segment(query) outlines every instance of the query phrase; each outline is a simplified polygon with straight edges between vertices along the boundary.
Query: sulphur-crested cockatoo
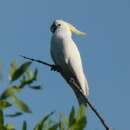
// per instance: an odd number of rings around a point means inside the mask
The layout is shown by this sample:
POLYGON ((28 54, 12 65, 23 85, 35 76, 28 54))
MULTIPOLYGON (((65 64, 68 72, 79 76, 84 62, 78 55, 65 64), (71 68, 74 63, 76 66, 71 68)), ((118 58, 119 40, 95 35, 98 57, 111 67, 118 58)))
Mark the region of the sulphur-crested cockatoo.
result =
POLYGON ((79 104, 86 104, 86 102, 84 98, 86 96, 88 96, 89 92, 88 84, 84 73, 82 63, 80 54, 78 49, 75 43, 72 38, 72 33, 76 33, 78 35, 85 35, 85 33, 81 32, 72 25, 69 23, 62 20, 55 20, 51 26, 50 29, 53 34, 51 40, 51 50, 50 48, 52 58, 55 64, 59 66, 61 66, 60 67, 62 71, 62 75, 66 81, 67 81, 74 91, 79 102, 79 104), (77 84, 76 86, 71 82, 69 81, 73 81, 77 84), (79 90, 76 89, 77 85, 79 90), (82 96, 81 94, 79 91, 83 92, 82 93, 82 96))

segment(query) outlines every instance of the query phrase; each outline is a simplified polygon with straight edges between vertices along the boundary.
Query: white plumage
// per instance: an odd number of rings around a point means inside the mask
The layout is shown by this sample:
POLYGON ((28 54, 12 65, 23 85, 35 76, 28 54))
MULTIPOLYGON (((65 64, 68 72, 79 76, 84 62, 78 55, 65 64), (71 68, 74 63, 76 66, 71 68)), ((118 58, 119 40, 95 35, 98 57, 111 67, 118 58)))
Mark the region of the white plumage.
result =
POLYGON ((63 72, 63 75, 62 75, 64 78, 70 85, 74 91, 77 97, 80 104, 85 104, 84 97, 83 99, 81 95, 79 95, 79 93, 75 88, 75 86, 72 86, 69 82, 70 79, 74 79, 74 80, 77 84, 82 92, 84 96, 88 96, 89 92, 88 85, 83 69, 82 63, 79 51, 75 43, 72 38, 72 32, 73 32, 79 35, 83 35, 86 33, 81 32, 75 28, 75 27, 68 23, 62 20, 55 20, 52 25, 51 27, 51 31, 53 34, 51 40, 51 55, 53 60, 55 64, 60 66, 63 72))

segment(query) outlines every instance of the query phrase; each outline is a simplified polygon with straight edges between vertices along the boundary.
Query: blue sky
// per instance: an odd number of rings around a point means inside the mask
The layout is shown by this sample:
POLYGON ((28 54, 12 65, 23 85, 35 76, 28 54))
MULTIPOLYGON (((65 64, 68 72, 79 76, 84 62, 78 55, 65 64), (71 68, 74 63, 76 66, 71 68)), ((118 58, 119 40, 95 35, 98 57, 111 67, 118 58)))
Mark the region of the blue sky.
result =
MULTIPOLYGON (((90 87, 90 97, 89 97, 108 122, 111 127, 115 130, 129 130, 130 102, 129 103, 130 96, 129 92, 130 92, 130 53, 129 49, 130 47, 130 14, 129 16, 130 9, 129 7, 130 1, 126 0, 90 0, 83 1, 79 0, 43 0, 1 0, 0 3, 0 59, 3 63, 3 80, 1 84, 1 91, 7 84, 7 76, 9 65, 13 58, 16 58, 18 63, 22 63, 25 61, 17 55, 22 54, 31 57, 37 58, 52 63, 49 50, 50 46, 50 39, 51 35, 49 28, 53 20, 58 19, 62 19, 71 23, 83 31, 87 32, 87 36, 83 37, 73 36, 74 40, 76 41, 81 53, 84 67, 90 87)), ((20 129, 21 124, 24 119, 28 121, 30 129, 36 121, 41 119, 45 113, 56 110, 56 116, 60 112, 68 113, 73 105, 77 107, 78 105, 75 97, 72 91, 64 80, 57 74, 49 71, 47 67, 37 64, 33 64, 33 67, 37 67, 39 71, 39 81, 44 87, 43 91, 35 92, 27 90, 23 94, 19 95, 32 107, 33 113, 31 116, 26 114, 19 118, 19 120, 15 119, 7 119, 7 122, 15 123, 17 129, 20 129)), ((93 113, 88 110, 88 130, 104 130, 104 129, 93 113)))

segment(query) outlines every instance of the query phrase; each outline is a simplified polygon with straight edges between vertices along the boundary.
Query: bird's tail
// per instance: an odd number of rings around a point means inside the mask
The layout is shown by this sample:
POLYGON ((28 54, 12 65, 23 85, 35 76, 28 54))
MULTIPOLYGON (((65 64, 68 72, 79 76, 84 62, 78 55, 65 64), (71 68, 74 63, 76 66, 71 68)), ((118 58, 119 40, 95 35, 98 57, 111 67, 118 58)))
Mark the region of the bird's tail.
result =
MULTIPOLYGON (((70 78, 72 79, 68 78, 68 76, 67 76, 63 73, 62 72, 60 73, 71 87, 73 90, 76 96, 79 103, 79 105, 83 105, 87 106, 88 101, 86 96, 88 95, 85 95, 83 91, 82 91, 80 86, 79 88, 79 85, 74 78, 70 78)), ((87 81, 86 80, 86 85, 87 85, 87 81)), ((87 87, 89 86, 85 86, 87 87)), ((88 89, 87 88, 87 90, 88 90, 88 89)), ((87 92, 87 94, 88 94, 88 93, 87 92)))
POLYGON ((86 96, 82 94, 83 93, 76 89, 73 89, 77 98, 79 105, 83 105, 87 106, 87 100, 86 96))
MULTIPOLYGON (((87 94, 85 94, 81 88, 81 86, 80 88, 78 83, 77 85, 77 83, 74 79, 70 79, 72 80, 68 80, 70 81, 68 82, 73 90, 77 98, 79 105, 85 105, 87 108, 88 100, 86 96, 88 96, 89 93, 88 92, 88 86, 86 86, 87 90, 87 92, 86 90, 87 94)), ((88 85, 86 80, 86 83, 85 81, 86 85, 88 85)))

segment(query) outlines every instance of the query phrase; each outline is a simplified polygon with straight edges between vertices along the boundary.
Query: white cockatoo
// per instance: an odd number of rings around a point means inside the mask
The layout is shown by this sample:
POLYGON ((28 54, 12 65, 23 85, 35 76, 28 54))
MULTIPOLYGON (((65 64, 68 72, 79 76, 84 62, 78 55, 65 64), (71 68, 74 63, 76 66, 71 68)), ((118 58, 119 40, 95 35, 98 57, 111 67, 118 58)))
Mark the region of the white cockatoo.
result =
POLYGON ((64 78, 69 84, 74 91, 78 100, 80 105, 83 104, 87 105, 86 104, 86 100, 84 98, 84 97, 89 95, 89 90, 88 85, 83 69, 81 58, 79 51, 75 43, 72 38, 72 33, 76 33, 78 35, 85 35, 85 33, 81 32, 72 25, 69 23, 62 20, 55 20, 51 26, 50 29, 53 34, 52 33, 51 43, 51 47, 50 49, 52 58, 55 64, 56 65, 60 66, 60 67, 62 71, 62 75, 64 78), (77 85, 76 87, 72 82, 69 82, 73 80, 77 85), (76 88, 78 85, 78 91, 76 88), (81 94, 82 91, 82 96, 81 94))

